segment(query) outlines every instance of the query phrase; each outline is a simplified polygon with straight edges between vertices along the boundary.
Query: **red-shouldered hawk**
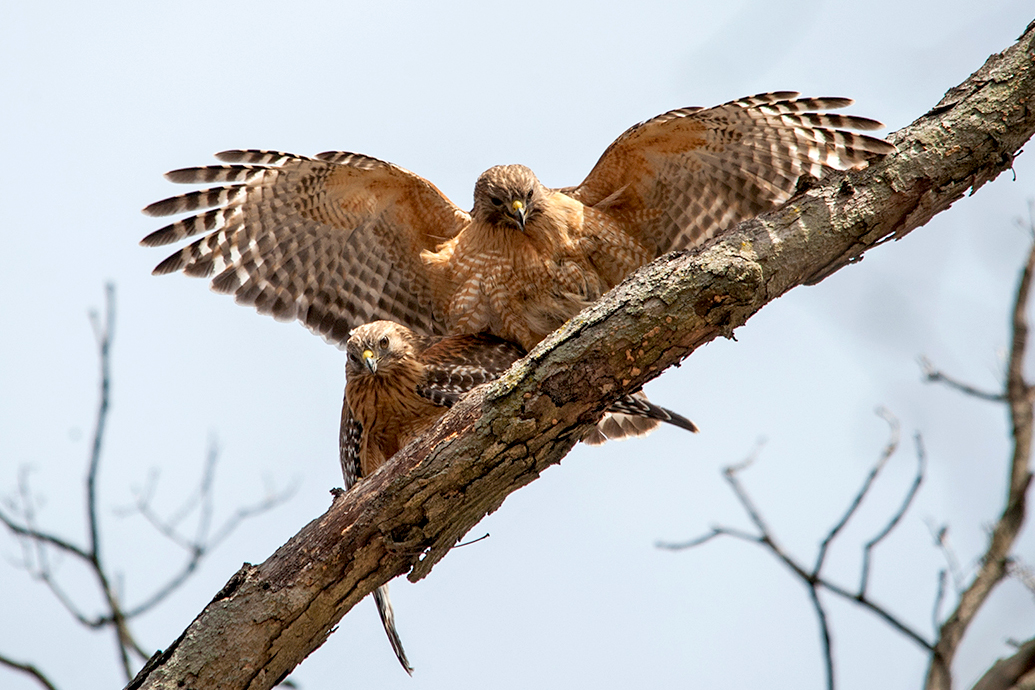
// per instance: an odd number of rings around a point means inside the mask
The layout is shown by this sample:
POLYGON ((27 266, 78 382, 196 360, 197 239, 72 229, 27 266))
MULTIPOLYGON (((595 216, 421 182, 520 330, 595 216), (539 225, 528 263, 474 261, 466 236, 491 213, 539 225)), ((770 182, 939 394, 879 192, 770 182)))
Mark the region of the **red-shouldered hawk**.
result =
POLYGON ((377 319, 397 320, 423 335, 487 332, 521 344, 526 350, 641 265, 668 251, 697 246, 717 233, 789 199, 800 175, 859 167, 871 157, 895 151, 887 141, 841 129, 872 130, 882 125, 867 118, 817 112, 850 105, 845 98, 799 98, 796 92, 775 92, 744 98, 714 107, 676 109, 630 128, 609 146, 581 185, 560 189, 545 188, 528 168, 516 165, 493 167, 478 177, 471 214, 462 211, 426 180, 395 165, 354 153, 330 152, 311 158, 270 151, 228 151, 216 155, 227 164, 177 170, 166 174, 175 183, 222 183, 216 187, 184 194, 147 206, 145 213, 158 216, 208 209, 147 235, 142 244, 161 245, 208 233, 158 264, 156 274, 181 270, 193 276, 213 276, 212 287, 279 319, 296 318, 331 341, 343 346, 353 326, 377 319))
MULTIPOLYGON (((452 336, 421 336, 401 324, 382 320, 358 326, 346 342, 346 388, 341 417, 339 452, 346 491, 361 478, 369 475, 442 416, 461 396, 477 386, 497 378, 526 353, 518 345, 484 333, 452 336)), ((663 421, 696 432, 698 428, 690 420, 646 400, 644 395, 623 396, 611 408, 611 413, 582 440, 592 443, 645 433, 663 421)), ((413 674, 395 624, 388 584, 374 591, 375 602, 384 627, 399 662, 408 673, 413 674)))
MULTIPOLYGON (((340 430, 340 456, 346 490, 361 477, 367 476, 436 421, 463 395, 479 385, 496 379, 526 353, 519 346, 488 334, 469 334, 453 336, 421 336, 399 323, 382 320, 358 326, 346 343, 346 383, 340 430)), ((582 440, 591 443, 645 433, 663 421, 693 432, 699 431, 692 421, 672 411, 649 402, 641 395, 632 394, 621 397, 609 408, 612 415, 632 418, 636 422, 624 427, 617 421, 595 428, 582 440)))
MULTIPOLYGON (((472 212, 461 211, 428 181, 398 166, 355 153, 327 152, 312 158, 271 151, 239 150, 216 154, 226 164, 183 169, 166 174, 172 182, 220 184, 153 203, 143 211, 156 216, 198 212, 147 235, 141 243, 154 247, 205 234, 160 263, 154 273, 177 272, 212 278, 212 287, 281 320, 297 319, 332 342, 344 347, 354 326, 379 319, 397 320, 421 336, 488 333, 529 348, 643 264, 668 251, 697 246, 736 223, 787 201, 802 174, 818 175, 824 168, 847 170, 895 149, 883 140, 839 129, 872 130, 882 125, 867 118, 812 112, 846 107, 852 101, 841 98, 799 98, 796 92, 775 92, 736 100, 716 107, 676 109, 630 128, 608 147, 584 181, 576 187, 553 189, 543 186, 527 167, 515 165, 492 167, 476 180, 472 212)), ((416 416, 411 429, 398 420, 394 443, 402 445, 432 414, 433 403, 413 401, 392 414, 416 416)), ((393 627, 386 589, 374 594, 401 663, 410 670, 393 627)), ((351 422, 342 426, 342 437, 358 431, 351 422)))

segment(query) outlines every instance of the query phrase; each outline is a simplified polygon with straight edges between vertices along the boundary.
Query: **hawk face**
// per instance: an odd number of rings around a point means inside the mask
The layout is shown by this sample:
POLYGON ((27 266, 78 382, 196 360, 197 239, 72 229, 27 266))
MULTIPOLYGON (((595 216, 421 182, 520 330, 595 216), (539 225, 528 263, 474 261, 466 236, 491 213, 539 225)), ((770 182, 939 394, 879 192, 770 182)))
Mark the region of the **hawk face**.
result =
POLYGON ((499 228, 515 228, 524 232, 527 224, 542 212, 542 204, 547 191, 529 168, 521 165, 504 165, 491 168, 482 174, 476 182, 474 193, 474 205, 471 216, 477 221, 499 228))
POLYGON ((401 367, 415 364, 417 348, 416 337, 409 329, 400 328, 398 324, 386 321, 376 321, 354 328, 346 344, 347 355, 346 374, 348 378, 371 376, 391 376, 401 367))

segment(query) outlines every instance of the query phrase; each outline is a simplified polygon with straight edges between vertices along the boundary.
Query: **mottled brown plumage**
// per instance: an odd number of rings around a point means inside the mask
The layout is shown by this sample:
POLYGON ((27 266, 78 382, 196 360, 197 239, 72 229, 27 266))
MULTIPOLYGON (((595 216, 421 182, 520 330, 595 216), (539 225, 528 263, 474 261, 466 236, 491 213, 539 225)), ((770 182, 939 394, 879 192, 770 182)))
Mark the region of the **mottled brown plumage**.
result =
MULTIPOLYGON (((465 393, 502 375, 525 351, 517 345, 485 333, 450 336, 420 336, 401 324, 388 321, 377 321, 357 327, 347 342, 346 384, 340 431, 340 457, 346 488, 350 488, 359 478, 367 476, 437 420, 465 393)), ((651 403, 640 392, 619 398, 603 421, 582 439, 589 443, 601 443, 607 440, 641 435, 665 422, 696 433, 697 426, 681 415, 651 403)))
MULTIPOLYGON (((449 336, 421 336, 401 324, 381 320, 362 325, 353 330, 347 342, 346 383, 340 430, 340 459, 346 490, 376 470, 400 449, 433 424, 465 393, 477 386, 497 378, 526 353, 519 346, 486 333, 449 336)), ((582 439, 590 443, 601 443, 609 439, 644 434, 664 421, 692 431, 698 430, 694 424, 680 415, 649 403, 642 394, 622 397, 601 423, 582 439)), ((382 622, 399 662, 408 673, 412 672, 396 627, 388 589, 387 584, 375 590, 374 597, 382 622)))
POLYGON ((580 186, 549 190, 523 165, 497 166, 478 178, 471 214, 459 209, 426 180, 392 164, 358 154, 330 152, 311 158, 270 151, 227 151, 216 156, 229 165, 182 169, 166 175, 172 182, 216 183, 220 186, 167 199, 144 209, 153 216, 210 209, 160 229, 142 240, 145 245, 162 245, 202 233, 206 235, 160 263, 155 273, 182 270, 190 275, 213 276, 213 287, 280 319, 296 319, 341 346, 354 326, 376 319, 395 319, 422 335, 489 332, 528 348, 640 266, 667 251, 696 246, 738 222, 779 205, 790 197, 800 176, 861 166, 871 157, 895 150, 882 140, 844 130, 873 130, 881 125, 867 118, 812 112, 844 107, 852 101, 841 98, 802 99, 792 91, 747 97, 715 107, 676 109, 628 129, 608 148, 580 186))
POLYGON ((342 415, 342 467, 347 489, 360 477, 367 476, 445 413, 459 396, 478 385, 495 379, 525 353, 516 345, 485 334, 439 337, 420 336, 401 324, 383 320, 361 325, 355 329, 345 345, 347 353, 345 399, 342 415), (359 426, 354 432, 351 419, 359 426))
MULTIPOLYGON (((515 345, 484 334, 438 338, 422 336, 399 324, 387 321, 376 321, 355 328, 347 341, 346 383, 340 430, 340 460, 346 489, 374 471, 401 448, 440 417, 460 394, 499 375, 524 353, 515 345)), ((408 673, 412 671, 395 624, 388 586, 384 584, 374 592, 375 602, 384 627, 399 662, 408 673)))

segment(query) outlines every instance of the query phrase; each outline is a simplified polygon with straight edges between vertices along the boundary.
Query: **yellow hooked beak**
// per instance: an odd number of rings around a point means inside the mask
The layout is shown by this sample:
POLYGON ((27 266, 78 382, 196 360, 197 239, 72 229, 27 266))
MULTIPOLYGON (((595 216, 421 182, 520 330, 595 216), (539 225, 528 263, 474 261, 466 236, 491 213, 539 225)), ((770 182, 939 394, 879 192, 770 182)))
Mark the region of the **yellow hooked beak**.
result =
POLYGON ((365 349, 362 354, 363 360, 371 374, 375 374, 377 367, 377 362, 373 352, 369 349, 365 349))
POLYGON ((511 205, 515 217, 521 230, 524 231, 526 219, 526 210, 524 202, 520 200, 514 200, 511 205))

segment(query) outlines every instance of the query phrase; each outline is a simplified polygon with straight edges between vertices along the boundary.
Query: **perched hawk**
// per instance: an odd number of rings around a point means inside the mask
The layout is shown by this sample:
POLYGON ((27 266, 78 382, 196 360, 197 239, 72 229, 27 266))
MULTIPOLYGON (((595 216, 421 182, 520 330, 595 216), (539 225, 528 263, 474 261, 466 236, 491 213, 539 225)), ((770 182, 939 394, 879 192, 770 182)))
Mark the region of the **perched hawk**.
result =
MULTIPOLYGON (((414 337, 487 333, 518 344, 526 351, 641 265, 666 252, 696 246, 742 220, 773 208, 789 199, 801 175, 854 168, 895 148, 883 140, 845 130, 875 130, 881 123, 866 118, 817 112, 849 106, 845 98, 799 98, 796 92, 775 92, 736 100, 713 108, 679 108, 632 127, 610 145, 581 185, 559 189, 545 188, 528 168, 516 164, 491 168, 476 180, 472 211, 459 209, 430 182, 398 166, 359 154, 332 151, 312 158, 273 151, 239 150, 216 154, 226 164, 182 169, 165 175, 172 182, 218 185, 159 201, 143 209, 153 216, 193 213, 143 238, 142 245, 157 246, 204 234, 160 263, 154 273, 182 270, 190 276, 212 277, 212 287, 281 320, 296 319, 343 348, 353 327, 384 318, 413 329, 414 337)), ((448 402, 407 389, 377 415, 387 429, 343 419, 343 441, 353 440, 360 473, 379 462, 435 418, 448 402)), ((374 595, 401 664, 410 670, 394 629, 386 588, 374 595)), ((414 345, 428 362, 434 345, 414 345)), ((650 404, 628 397, 631 405, 650 404)))
POLYGON ((711 108, 678 108, 628 129, 607 149, 581 185, 560 189, 545 188, 528 168, 516 164, 491 168, 476 180, 472 212, 462 211, 428 181, 393 164, 358 154, 331 151, 312 158, 271 151, 239 150, 216 154, 226 164, 174 170, 166 175, 173 182, 219 184, 152 204, 143 210, 153 216, 194 213, 145 237, 143 245, 162 245, 200 234, 206 235, 159 263, 154 272, 212 276, 212 287, 279 319, 297 319, 341 347, 356 325, 383 318, 400 322, 422 335, 489 332, 527 349, 640 266, 665 252, 694 246, 746 219, 787 201, 802 174, 819 175, 825 167, 841 170, 862 166, 870 157, 895 151, 887 141, 845 130, 873 130, 882 125, 868 118, 818 112, 850 105, 846 98, 799 98, 796 92, 775 92, 744 98, 711 108))
MULTIPOLYGON (((382 320, 362 325, 354 329, 345 346, 347 354, 345 398, 341 416, 339 451, 345 486, 348 490, 361 478, 367 476, 437 420, 465 393, 477 386, 497 378, 526 352, 512 343, 484 333, 450 336, 421 336, 401 324, 382 320)), ((622 397, 611 407, 611 414, 583 440, 591 443, 645 433, 663 421, 696 432, 698 428, 690 420, 649 402, 642 394, 622 397)), ((373 592, 377 609, 396 656, 407 673, 413 673, 395 625, 388 585, 383 585, 373 592)))
MULTIPOLYGON (((461 396, 477 386, 496 379, 526 353, 517 345, 488 334, 474 334, 450 336, 421 336, 401 324, 382 320, 356 327, 347 342, 346 383, 340 430, 340 456, 346 490, 361 477, 367 476, 441 417, 461 396)), ((663 421, 693 432, 698 430, 693 422, 672 411, 649 402, 642 395, 632 394, 619 399, 610 409, 612 415, 642 421, 623 429, 617 421, 612 426, 595 427, 583 440, 592 443, 633 435, 642 435, 663 421)))

